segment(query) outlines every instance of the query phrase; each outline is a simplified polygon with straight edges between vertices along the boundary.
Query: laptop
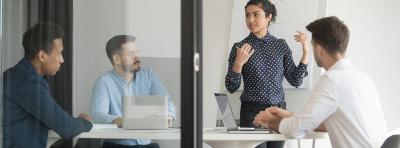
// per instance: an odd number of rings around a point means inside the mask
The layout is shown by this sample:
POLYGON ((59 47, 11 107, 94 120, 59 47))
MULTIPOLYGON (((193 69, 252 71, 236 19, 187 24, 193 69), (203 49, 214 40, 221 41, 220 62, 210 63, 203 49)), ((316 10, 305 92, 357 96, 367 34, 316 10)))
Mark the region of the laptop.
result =
POLYGON ((122 127, 125 129, 139 129, 143 130, 154 129, 169 129, 168 122, 168 101, 167 96, 122 96, 122 107, 123 111, 122 116, 122 127))
POLYGON ((222 118, 223 123, 229 133, 246 134, 267 134, 272 133, 272 131, 268 129, 262 128, 244 127, 241 127, 237 126, 229 101, 228 97, 227 97, 226 93, 214 93, 218 105, 218 109, 222 118))

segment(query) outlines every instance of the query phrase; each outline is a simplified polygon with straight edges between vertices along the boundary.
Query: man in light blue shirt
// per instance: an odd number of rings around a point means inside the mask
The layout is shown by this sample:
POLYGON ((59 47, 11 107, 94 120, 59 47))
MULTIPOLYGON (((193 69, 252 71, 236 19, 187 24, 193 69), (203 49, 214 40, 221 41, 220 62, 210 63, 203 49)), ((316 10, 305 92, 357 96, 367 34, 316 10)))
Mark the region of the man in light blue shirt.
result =
MULTIPOLYGON (((135 96, 147 96, 154 95, 163 96, 168 95, 168 105, 169 125, 171 126, 172 122, 176 117, 174 104, 166 89, 161 82, 158 76, 151 70, 147 68, 141 68, 138 52, 135 42, 135 37, 127 35, 116 35, 107 42, 106 49, 107 55, 113 66, 113 69, 100 76, 96 81, 92 91, 90 109, 91 114, 95 123, 107 124, 112 123, 116 124, 120 127, 122 127, 122 102, 121 97, 126 95, 135 96)), ((131 148, 142 147, 150 148, 159 147, 158 144, 153 143, 148 139, 106 139, 103 144, 103 148, 114 147, 127 147, 131 148)))

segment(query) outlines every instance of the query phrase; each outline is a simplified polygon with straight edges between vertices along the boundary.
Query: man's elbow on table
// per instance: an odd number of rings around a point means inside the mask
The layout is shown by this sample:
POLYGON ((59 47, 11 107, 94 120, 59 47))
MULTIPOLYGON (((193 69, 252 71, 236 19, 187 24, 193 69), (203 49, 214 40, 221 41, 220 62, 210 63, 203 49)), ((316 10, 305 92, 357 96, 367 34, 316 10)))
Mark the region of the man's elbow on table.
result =
POLYGON ((282 120, 279 126, 279 131, 280 133, 290 137, 293 138, 299 139, 304 137, 306 135, 307 131, 303 129, 298 125, 300 124, 293 124, 296 122, 291 122, 285 119, 283 120, 282 120))

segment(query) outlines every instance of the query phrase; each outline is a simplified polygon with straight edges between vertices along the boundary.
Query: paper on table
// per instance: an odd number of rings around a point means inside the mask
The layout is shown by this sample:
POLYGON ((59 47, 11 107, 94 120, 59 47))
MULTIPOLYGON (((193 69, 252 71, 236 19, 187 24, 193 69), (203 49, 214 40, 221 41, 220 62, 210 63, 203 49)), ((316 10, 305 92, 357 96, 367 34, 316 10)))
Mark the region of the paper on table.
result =
POLYGON ((117 124, 93 124, 93 126, 91 130, 96 130, 111 129, 118 129, 118 128, 117 124))

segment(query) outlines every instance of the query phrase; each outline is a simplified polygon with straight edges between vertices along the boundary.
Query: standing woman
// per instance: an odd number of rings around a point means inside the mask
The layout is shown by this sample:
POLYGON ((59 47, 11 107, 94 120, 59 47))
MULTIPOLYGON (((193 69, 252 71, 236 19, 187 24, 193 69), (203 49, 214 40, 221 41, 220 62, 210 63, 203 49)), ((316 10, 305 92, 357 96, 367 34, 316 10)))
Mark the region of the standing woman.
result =
MULTIPOLYGON (((281 108, 286 109, 286 105, 282 83, 284 76, 292 86, 297 87, 302 84, 303 78, 307 76, 308 50, 306 36, 301 31, 295 36, 295 40, 301 43, 303 48, 303 56, 298 66, 294 63, 291 50, 285 40, 276 38, 268 32, 268 27, 271 21, 275 21, 277 12, 275 6, 268 0, 251 0, 245 5, 246 24, 250 34, 243 40, 233 45, 229 58, 229 62, 228 71, 225 80, 226 89, 231 93, 235 92, 239 87, 243 76, 244 90, 240 98, 241 102, 240 123, 240 127, 253 127, 253 119, 258 112, 272 106, 276 106, 281 108)), ((284 142, 279 141, 277 142, 268 142, 258 146, 257 148, 265 147, 262 145, 267 145, 269 148, 274 147, 283 147, 284 142)))

